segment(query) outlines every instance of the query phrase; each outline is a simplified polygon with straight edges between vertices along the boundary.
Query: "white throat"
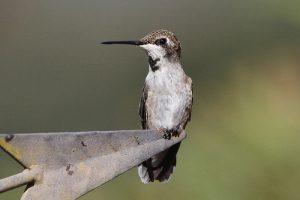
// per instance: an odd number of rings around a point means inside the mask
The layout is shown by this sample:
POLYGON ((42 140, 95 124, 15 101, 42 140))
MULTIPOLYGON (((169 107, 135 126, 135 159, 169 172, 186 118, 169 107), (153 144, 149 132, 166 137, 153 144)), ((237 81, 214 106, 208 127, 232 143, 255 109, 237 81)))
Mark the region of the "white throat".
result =
POLYGON ((179 60, 175 62, 169 61, 171 60, 166 57, 166 51, 163 47, 151 44, 147 44, 145 45, 141 45, 142 48, 145 49, 149 57, 148 59, 149 65, 149 73, 152 72, 157 73, 168 72, 170 73, 171 72, 178 71, 175 73, 184 73, 183 71, 180 63, 179 60))
POLYGON ((166 54, 165 49, 160 46, 159 46, 152 44, 145 44, 147 45, 143 45, 139 46, 146 50, 148 55, 152 57, 154 59, 162 59, 166 54))
POLYGON ((168 85, 173 85, 173 83, 181 81, 185 76, 185 72, 184 72, 180 63, 178 62, 171 62, 167 59, 165 58, 157 62, 158 69, 153 71, 153 66, 152 68, 149 63, 149 67, 149 72, 146 78, 146 82, 148 82, 148 84, 154 86, 158 86, 161 90, 161 87, 164 87, 168 85))

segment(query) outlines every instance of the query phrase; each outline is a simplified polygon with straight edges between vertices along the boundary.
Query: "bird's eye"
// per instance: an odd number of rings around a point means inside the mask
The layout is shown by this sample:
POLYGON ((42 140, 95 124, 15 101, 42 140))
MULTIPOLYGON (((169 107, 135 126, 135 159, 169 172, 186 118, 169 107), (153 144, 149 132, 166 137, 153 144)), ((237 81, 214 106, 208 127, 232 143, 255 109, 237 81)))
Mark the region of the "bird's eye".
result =
POLYGON ((161 38, 157 40, 156 43, 158 45, 162 45, 166 44, 167 40, 166 38, 161 38))

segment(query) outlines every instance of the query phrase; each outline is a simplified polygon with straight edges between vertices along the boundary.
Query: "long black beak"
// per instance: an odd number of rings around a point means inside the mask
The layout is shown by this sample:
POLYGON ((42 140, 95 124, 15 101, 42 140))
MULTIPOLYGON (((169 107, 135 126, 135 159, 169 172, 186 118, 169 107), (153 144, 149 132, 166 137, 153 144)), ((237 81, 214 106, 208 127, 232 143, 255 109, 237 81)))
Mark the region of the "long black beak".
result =
POLYGON ((110 41, 102 42, 102 44, 120 44, 133 45, 137 45, 137 46, 145 44, 141 41, 137 41, 139 40, 135 41, 110 41))

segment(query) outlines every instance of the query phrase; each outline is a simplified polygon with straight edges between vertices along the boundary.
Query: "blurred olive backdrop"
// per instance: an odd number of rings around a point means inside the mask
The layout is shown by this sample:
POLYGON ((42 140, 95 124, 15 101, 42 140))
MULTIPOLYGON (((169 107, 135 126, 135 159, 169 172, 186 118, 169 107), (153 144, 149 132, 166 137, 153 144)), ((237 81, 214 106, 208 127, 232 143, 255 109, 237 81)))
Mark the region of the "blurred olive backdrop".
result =
MULTIPOLYGON (((1 0, 0 5, 0 133, 13 133, 132 129, 141 129, 137 110, 143 82, 148 70, 145 53, 141 49, 130 46, 100 46, 101 41, 117 39, 138 39, 151 31, 162 28, 174 31, 181 41, 183 48, 183 63, 186 71, 194 80, 194 103, 192 120, 188 127, 188 137, 184 142, 178 155, 178 164, 172 180, 166 184, 156 183, 145 185, 140 182, 136 170, 133 169, 112 181, 82 197, 81 200, 111 199, 146 200, 154 199, 249 200, 280 200, 284 199, 295 200, 300 199, 299 187, 300 183, 300 49, 300 1, 256 0, 237 1, 233 0, 177 0, 127 1, 121 0, 97 1, 69 0, 29 1, 1 0)), ((7 177, 23 169, 0 149, 0 178, 7 177)), ((18 200, 24 189, 23 187, 0 195, 1 200, 18 200)))

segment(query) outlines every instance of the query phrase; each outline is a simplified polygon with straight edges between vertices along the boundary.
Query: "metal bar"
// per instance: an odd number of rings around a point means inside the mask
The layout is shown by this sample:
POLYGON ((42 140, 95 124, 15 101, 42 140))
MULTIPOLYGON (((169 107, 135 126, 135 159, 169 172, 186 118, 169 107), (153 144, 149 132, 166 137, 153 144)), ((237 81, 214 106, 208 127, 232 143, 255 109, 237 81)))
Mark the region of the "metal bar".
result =
POLYGON ((34 180, 34 185, 28 188, 22 196, 21 200, 36 200, 40 199, 47 200, 74 200, 141 163, 154 155, 163 151, 169 148, 173 145, 181 141, 185 138, 186 134, 184 131, 179 137, 174 137, 169 140, 163 138, 160 132, 152 130, 129 130, 125 131, 99 131, 77 132, 48 133, 26 134, 0 134, 0 147, 8 153, 26 168, 30 170, 24 170, 22 173, 3 179, 0 183, 3 192, 9 189, 23 185, 34 180))
POLYGON ((22 172, 17 174, 0 180, 0 193, 13 189, 20 186, 24 185, 37 179, 37 178, 40 173, 40 169, 36 166, 31 169, 26 169, 22 172))

